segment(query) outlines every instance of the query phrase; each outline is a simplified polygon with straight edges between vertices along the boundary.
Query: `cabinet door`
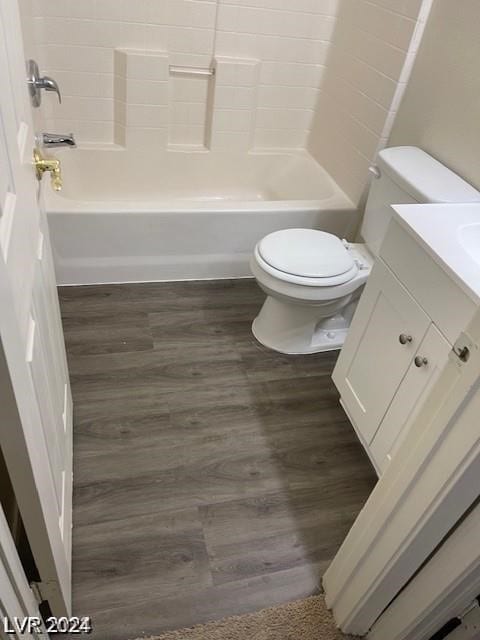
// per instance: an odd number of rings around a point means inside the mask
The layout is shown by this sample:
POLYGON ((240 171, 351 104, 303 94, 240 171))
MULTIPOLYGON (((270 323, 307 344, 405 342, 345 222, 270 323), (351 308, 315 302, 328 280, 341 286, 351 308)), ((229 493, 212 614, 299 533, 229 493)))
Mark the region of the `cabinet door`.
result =
POLYGON ((333 373, 333 379, 341 395, 343 403, 363 444, 368 447, 372 441, 379 426, 429 327, 430 319, 381 260, 377 260, 362 295, 346 340, 333 373), (412 340, 401 345, 400 339, 402 333, 412 340))
POLYGON ((408 432, 409 428, 438 376, 443 369, 447 361, 451 346, 436 327, 432 324, 429 328, 415 355, 426 359, 426 363, 419 366, 412 362, 372 442, 370 453, 379 469, 383 472, 408 432))

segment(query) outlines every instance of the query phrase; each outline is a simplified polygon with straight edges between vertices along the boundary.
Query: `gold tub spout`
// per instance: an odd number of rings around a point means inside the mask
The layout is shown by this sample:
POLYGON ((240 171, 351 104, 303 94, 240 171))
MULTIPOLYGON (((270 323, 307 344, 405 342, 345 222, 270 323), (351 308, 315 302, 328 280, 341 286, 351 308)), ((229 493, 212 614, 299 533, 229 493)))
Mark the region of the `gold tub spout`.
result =
POLYGON ((46 158, 42 156, 41 151, 37 148, 35 148, 33 154, 34 163, 36 171, 36 178, 40 181, 45 172, 50 172, 51 176, 51 182, 52 188, 56 191, 60 191, 63 186, 60 160, 52 158, 46 158))

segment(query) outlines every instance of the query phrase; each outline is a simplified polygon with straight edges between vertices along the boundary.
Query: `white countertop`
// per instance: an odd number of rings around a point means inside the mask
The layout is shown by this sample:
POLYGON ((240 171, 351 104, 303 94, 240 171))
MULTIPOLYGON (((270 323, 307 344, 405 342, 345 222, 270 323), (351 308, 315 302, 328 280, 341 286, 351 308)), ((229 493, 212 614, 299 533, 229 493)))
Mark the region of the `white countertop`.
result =
POLYGON ((480 236, 479 229, 464 229, 472 225, 480 224, 480 203, 471 203, 467 204, 422 204, 394 205, 394 218, 408 233, 414 237, 417 241, 441 267, 476 303, 480 305, 480 236), (471 230, 470 251, 477 250, 476 242, 478 238, 478 248, 477 259, 473 258, 462 243, 461 239, 463 235, 467 236, 471 230))

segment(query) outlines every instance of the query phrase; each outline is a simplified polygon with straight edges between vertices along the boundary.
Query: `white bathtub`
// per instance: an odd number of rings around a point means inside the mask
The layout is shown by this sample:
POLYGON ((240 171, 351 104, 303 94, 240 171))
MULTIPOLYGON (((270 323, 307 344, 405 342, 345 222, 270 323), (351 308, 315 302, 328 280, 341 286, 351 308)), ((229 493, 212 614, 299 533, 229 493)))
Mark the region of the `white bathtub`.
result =
POLYGON ((263 153, 163 152, 154 157, 118 150, 62 150, 54 154, 61 159, 64 184, 61 194, 54 193, 47 184, 42 185, 49 221, 59 284, 73 284, 243 277, 249 275, 249 258, 257 241, 271 231, 289 227, 308 227, 322 229, 346 238, 355 228, 358 219, 355 207, 327 173, 306 153, 263 153))

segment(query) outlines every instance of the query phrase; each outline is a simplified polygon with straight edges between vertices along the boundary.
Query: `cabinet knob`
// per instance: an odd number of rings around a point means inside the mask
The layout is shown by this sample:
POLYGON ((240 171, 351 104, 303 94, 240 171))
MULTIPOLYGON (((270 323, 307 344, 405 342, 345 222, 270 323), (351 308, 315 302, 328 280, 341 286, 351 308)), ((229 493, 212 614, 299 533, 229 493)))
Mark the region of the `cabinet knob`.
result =
POLYGON ((406 343, 411 343, 413 340, 412 336, 402 333, 399 337, 399 342, 403 345, 408 344, 406 343))
POLYGON ((419 368, 428 364, 428 359, 425 357, 420 356, 416 356, 414 360, 415 366, 419 368))

